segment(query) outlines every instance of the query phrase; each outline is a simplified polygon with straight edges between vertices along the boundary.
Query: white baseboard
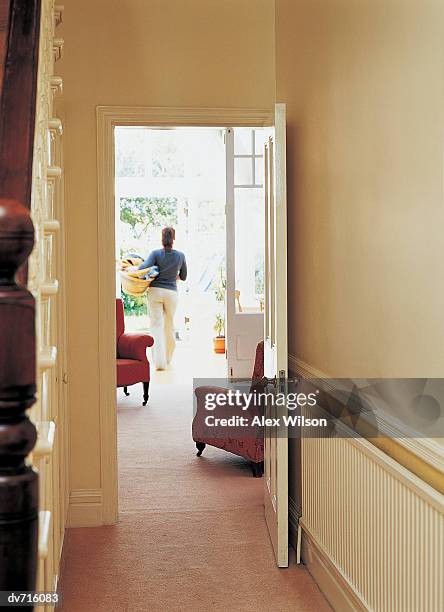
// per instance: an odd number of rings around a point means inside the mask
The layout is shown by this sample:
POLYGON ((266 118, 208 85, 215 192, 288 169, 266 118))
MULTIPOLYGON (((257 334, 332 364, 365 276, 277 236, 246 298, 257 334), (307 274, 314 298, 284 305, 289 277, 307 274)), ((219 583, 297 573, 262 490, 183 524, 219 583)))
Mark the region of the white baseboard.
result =
MULTIPOLYGON (((302 545, 301 558, 323 594, 335 611, 340 612, 363 612, 369 610, 326 554, 321 551, 319 547, 311 536, 302 527, 302 545)), ((298 528, 298 522, 301 516, 301 510, 292 498, 289 498, 289 523, 290 543, 296 551, 298 528)))
POLYGON ((78 489, 71 492, 69 500, 67 523, 67 528, 78 527, 84 527, 101 526, 104 524, 103 519, 103 502, 102 491, 99 489, 78 489))
POLYGON ((322 552, 317 543, 316 543, 302 526, 302 560, 323 594, 335 612, 367 612, 369 609, 326 554, 322 552))

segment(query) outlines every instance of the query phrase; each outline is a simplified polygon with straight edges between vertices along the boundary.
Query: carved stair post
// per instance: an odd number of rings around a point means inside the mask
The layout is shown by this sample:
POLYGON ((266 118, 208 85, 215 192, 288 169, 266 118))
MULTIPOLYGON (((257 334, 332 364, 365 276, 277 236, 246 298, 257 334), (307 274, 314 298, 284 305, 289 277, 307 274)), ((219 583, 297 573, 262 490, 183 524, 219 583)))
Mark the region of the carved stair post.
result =
POLYGON ((25 262, 32 249, 34 237, 33 225, 28 210, 17 201, 0 199, 0 590, 31 590, 35 589, 38 539, 38 479, 34 470, 25 464, 25 459, 34 446, 36 439, 36 429, 25 414, 35 401, 35 309, 33 295, 26 289, 18 285, 14 279, 18 267, 25 262))

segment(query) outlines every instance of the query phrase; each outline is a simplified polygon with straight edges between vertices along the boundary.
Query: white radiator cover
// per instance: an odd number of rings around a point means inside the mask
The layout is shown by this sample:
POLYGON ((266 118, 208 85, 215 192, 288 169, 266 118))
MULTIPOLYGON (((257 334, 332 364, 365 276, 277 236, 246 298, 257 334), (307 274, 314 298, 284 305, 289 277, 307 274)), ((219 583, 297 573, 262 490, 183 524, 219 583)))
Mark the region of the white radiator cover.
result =
POLYGON ((439 493, 365 440, 349 438, 311 438, 302 440, 302 473, 303 481, 301 525, 335 569, 362 603, 363 608, 380 612, 439 612, 444 610, 444 496, 439 493))

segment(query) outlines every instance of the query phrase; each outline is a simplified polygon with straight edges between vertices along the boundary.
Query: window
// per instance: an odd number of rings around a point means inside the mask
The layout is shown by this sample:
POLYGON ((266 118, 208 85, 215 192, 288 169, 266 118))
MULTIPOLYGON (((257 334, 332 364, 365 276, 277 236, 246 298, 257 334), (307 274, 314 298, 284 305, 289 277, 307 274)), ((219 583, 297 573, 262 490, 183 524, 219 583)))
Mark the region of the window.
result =
POLYGON ((153 138, 152 151, 151 171, 153 177, 172 178, 180 178, 184 177, 184 153, 179 146, 177 134, 174 130, 158 130, 152 132, 152 140, 153 138))
POLYGON ((251 186, 259 188, 263 186, 263 156, 264 140, 261 130, 246 128, 234 128, 234 181, 235 187, 251 186))
POLYGON ((236 312, 241 313, 261 312, 263 308, 264 284, 264 202, 263 197, 264 165, 263 152, 264 140, 263 131, 249 128, 234 128, 234 197, 235 219, 235 300, 236 312))
POLYGON ((116 128, 115 132, 116 142, 116 159, 115 163, 116 169, 116 176, 120 178, 129 177, 145 177, 145 140, 143 131, 132 128, 116 128))

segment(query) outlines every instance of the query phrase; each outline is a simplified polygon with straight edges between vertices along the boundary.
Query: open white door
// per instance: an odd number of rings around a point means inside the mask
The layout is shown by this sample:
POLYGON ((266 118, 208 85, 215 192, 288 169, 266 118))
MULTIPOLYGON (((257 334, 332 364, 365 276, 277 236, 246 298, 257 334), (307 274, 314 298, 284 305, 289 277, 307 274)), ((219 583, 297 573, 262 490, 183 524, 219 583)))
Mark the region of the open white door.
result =
MULTIPOLYGON (((285 104, 277 104, 275 108, 275 128, 265 145, 265 317, 264 321, 265 359, 264 369, 266 377, 275 384, 277 392, 286 392, 288 371, 287 322, 287 235, 286 212, 286 111, 285 104)), ((288 443, 287 432, 281 420, 281 427, 265 427, 264 470, 265 515, 278 567, 288 567, 288 443)), ((284 414, 284 408, 277 406, 267 406, 267 417, 278 417, 284 414)))
POLYGON ((226 153, 226 343, 228 374, 230 378, 251 379, 257 343, 263 339, 264 323, 264 302, 262 281, 264 264, 264 233, 263 130, 251 128, 228 128, 225 133, 226 153))

